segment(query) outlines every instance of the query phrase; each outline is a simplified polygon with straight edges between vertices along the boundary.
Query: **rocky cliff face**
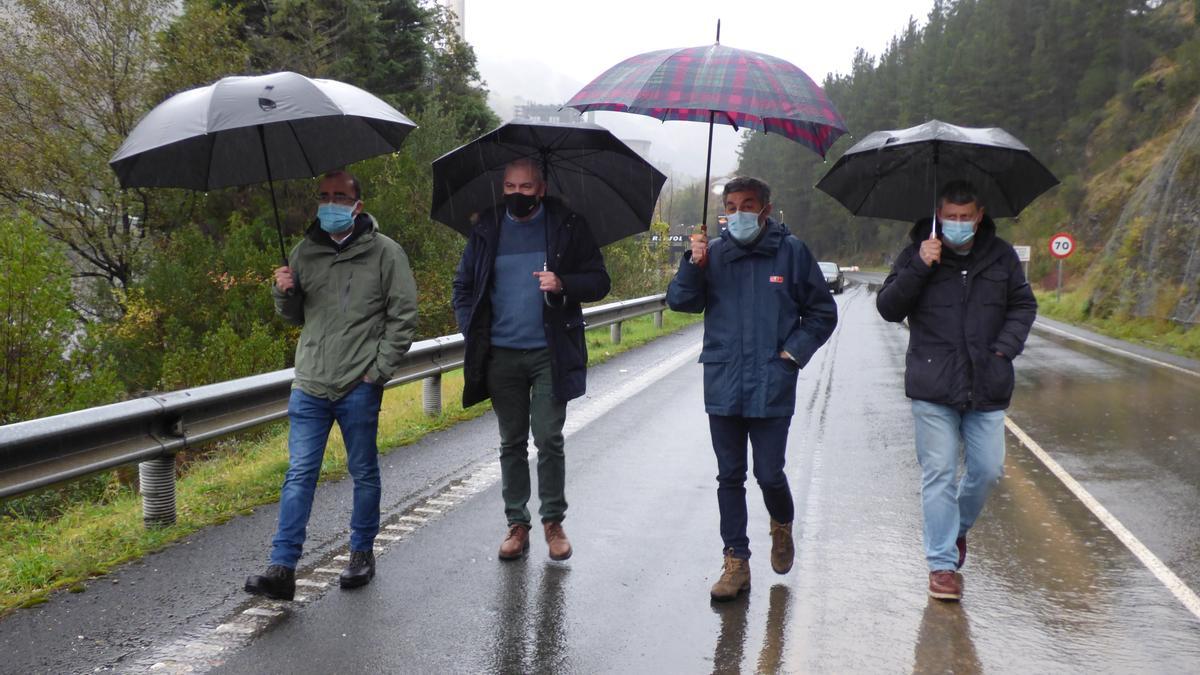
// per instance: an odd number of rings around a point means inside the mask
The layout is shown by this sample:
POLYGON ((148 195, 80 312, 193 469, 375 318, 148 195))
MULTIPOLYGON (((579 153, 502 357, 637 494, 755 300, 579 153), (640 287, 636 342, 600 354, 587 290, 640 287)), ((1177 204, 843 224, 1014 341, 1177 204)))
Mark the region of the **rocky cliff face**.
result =
POLYGON ((1187 122, 1125 204, 1110 234, 1101 261, 1092 271, 1095 283, 1091 304, 1103 314, 1149 318, 1166 319, 1189 326, 1200 322, 1200 108, 1198 104, 1187 122))

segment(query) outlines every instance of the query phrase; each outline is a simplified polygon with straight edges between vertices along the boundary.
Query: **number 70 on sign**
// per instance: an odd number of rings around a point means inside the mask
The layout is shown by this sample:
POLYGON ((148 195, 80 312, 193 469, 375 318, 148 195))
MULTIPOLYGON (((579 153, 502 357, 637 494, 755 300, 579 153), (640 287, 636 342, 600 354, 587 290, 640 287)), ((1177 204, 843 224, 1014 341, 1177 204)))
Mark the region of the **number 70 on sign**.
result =
POLYGON ((1072 254, 1076 247, 1076 242, 1067 232, 1060 232, 1051 237, 1049 243, 1049 251, 1052 256, 1059 259, 1063 259, 1068 257, 1072 254))

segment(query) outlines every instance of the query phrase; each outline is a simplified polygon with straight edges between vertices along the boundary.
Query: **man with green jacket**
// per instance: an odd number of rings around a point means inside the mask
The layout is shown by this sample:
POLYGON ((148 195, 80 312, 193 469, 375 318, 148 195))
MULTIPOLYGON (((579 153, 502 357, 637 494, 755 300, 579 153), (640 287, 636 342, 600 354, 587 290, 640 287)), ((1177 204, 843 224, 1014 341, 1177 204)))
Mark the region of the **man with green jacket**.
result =
POLYGON ((366 585, 374 576, 373 542, 379 530, 381 489, 376 438, 383 388, 412 344, 416 324, 417 302, 415 282, 406 256, 399 244, 379 232, 374 218, 365 212, 359 182, 346 171, 326 173, 319 185, 317 219, 291 254, 288 266, 277 268, 272 292, 277 312, 290 323, 303 326, 295 358, 295 377, 289 403, 289 466, 281 492, 279 522, 266 573, 248 577, 244 590, 277 599, 292 600, 295 588, 294 570, 300 557, 325 447, 333 422, 337 421, 347 449, 347 468, 354 481, 349 563, 339 579, 342 589, 366 585))

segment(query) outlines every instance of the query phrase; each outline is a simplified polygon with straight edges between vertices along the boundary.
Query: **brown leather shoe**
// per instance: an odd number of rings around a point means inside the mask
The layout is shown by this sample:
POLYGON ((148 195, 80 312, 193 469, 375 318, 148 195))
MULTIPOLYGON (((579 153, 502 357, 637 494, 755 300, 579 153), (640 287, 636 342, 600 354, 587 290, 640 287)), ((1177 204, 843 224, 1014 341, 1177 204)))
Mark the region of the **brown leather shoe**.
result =
POLYGON ((727 601, 735 599, 742 591, 749 591, 751 582, 750 568, 747 560, 734 557, 732 548, 725 550, 724 566, 722 574, 718 580, 711 588, 710 595, 713 601, 727 601))
POLYGON ((962 583, 960 575, 952 570, 938 570, 929 573, 929 595, 936 599, 950 601, 960 601, 962 596, 962 583))
POLYGON ((770 557, 772 568, 777 574, 786 574, 792 568, 795 555, 794 542, 792 534, 792 523, 783 524, 770 519, 770 531, 772 539, 772 545, 770 557))
POLYGON ((552 560, 560 561, 569 559, 573 552, 571 545, 562 527, 561 522, 545 522, 544 525, 545 536, 549 551, 549 555, 552 560))
POLYGON ((521 523, 511 523, 507 534, 499 549, 498 557, 502 560, 514 560, 522 558, 529 549, 529 525, 521 523))

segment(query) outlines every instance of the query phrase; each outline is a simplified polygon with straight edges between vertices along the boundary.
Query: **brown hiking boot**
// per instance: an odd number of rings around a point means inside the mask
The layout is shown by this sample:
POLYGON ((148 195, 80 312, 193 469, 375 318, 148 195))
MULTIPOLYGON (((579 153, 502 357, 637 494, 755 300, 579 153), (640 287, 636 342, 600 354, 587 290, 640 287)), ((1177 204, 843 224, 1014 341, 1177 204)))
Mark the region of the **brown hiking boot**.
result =
POLYGON ((961 577, 952 570, 938 570, 929 573, 929 595, 935 599, 950 601, 960 601, 962 596, 962 584, 961 577))
POLYGON ((529 549, 529 525, 521 523, 511 523, 507 534, 499 549, 498 557, 502 560, 514 560, 522 558, 529 549))
POLYGON ((747 560, 734 557, 732 549, 726 549, 725 554, 723 571, 720 578, 712 587, 710 593, 712 600, 717 601, 727 601, 735 599, 741 592, 749 590, 751 581, 750 568, 747 560))
POLYGON ((790 571, 793 565, 795 553, 792 531, 792 523, 783 524, 770 519, 770 531, 772 539, 772 545, 770 557, 772 568, 777 574, 785 574, 790 571))
POLYGON ((561 522, 552 521, 543 523, 546 541, 548 545, 549 555, 552 560, 560 561, 569 559, 573 552, 571 545, 562 527, 561 522))

